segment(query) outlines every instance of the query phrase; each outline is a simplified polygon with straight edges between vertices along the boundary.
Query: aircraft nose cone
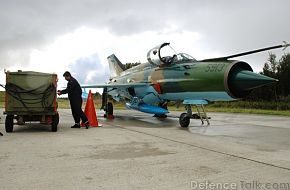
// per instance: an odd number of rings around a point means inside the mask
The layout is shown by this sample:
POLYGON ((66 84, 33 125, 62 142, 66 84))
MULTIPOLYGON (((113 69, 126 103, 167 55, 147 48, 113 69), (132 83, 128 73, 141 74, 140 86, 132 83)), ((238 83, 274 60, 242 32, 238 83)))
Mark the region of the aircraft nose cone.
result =
POLYGON ((253 89, 273 83, 278 81, 279 80, 270 77, 255 73, 249 70, 248 70, 241 68, 235 68, 231 73, 229 76, 228 80, 229 90, 231 95, 236 98, 242 98, 248 95, 253 89))
POLYGON ((236 88, 240 90, 245 91, 251 90, 259 87, 273 83, 279 81, 276 79, 274 79, 270 77, 252 72, 253 71, 244 70, 243 70, 236 72, 233 76, 232 74, 231 84, 236 88))

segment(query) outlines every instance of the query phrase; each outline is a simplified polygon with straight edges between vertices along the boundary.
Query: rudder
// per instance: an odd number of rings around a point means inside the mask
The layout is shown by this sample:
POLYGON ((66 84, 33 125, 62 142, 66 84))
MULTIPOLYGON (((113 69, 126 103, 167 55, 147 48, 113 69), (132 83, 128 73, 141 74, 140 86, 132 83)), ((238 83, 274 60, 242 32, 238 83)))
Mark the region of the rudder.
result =
POLYGON ((119 76, 121 72, 123 72, 125 69, 123 65, 119 60, 113 53, 112 55, 108 56, 107 60, 108 58, 108 60, 110 72, 110 78, 113 78, 119 76))

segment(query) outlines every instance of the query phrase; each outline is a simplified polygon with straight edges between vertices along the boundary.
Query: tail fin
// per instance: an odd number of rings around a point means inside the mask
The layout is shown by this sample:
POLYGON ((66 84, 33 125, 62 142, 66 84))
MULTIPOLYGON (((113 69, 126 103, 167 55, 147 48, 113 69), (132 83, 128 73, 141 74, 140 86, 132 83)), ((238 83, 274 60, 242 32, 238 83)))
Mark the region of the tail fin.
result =
POLYGON ((110 72, 110 78, 112 78, 121 75, 119 74, 125 70, 125 69, 123 65, 119 60, 113 53, 112 55, 111 55, 107 58, 108 60, 110 72))

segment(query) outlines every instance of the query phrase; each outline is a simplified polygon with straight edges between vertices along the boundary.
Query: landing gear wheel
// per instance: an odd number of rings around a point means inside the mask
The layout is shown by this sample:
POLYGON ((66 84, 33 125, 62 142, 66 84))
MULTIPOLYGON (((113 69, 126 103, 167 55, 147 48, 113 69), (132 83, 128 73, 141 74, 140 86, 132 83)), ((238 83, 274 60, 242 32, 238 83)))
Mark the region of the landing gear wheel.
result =
POLYGON ((59 114, 58 113, 56 114, 53 116, 52 116, 51 131, 53 132, 57 132, 57 128, 59 121, 59 114))
POLYGON ((13 121, 14 119, 14 115, 8 115, 6 116, 5 125, 5 129, 7 133, 9 133, 13 132, 13 127, 14 121, 13 121))
POLYGON ((179 123, 181 127, 185 128, 189 126, 190 121, 190 117, 188 117, 187 113, 182 113, 179 118, 179 123))
POLYGON ((113 104, 110 102, 108 102, 107 105, 107 111, 106 111, 108 115, 113 115, 113 104))

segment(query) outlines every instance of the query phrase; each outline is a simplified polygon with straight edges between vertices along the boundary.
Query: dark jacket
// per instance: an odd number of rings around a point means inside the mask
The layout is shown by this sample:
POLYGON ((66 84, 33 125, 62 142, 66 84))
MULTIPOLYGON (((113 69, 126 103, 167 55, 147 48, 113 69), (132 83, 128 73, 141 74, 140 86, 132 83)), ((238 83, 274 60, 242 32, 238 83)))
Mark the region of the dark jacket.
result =
POLYGON ((68 98, 71 100, 77 100, 81 99, 82 90, 77 80, 72 77, 71 78, 70 80, 69 80, 67 84, 67 88, 61 91, 61 94, 65 94, 68 93, 68 98))

